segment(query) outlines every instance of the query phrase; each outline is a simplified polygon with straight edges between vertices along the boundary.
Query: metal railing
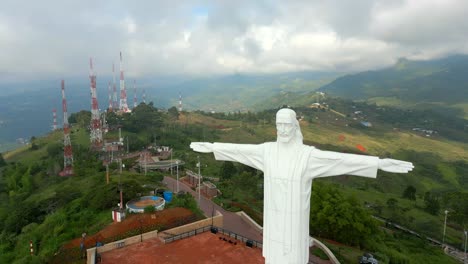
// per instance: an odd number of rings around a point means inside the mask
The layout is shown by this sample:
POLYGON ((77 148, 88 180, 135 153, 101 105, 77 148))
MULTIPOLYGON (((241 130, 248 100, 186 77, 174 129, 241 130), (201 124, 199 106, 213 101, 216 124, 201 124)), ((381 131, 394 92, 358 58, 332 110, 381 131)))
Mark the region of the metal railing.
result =
POLYGON ((246 243, 247 246, 262 248, 262 243, 258 241, 254 240, 248 238, 223 228, 217 227, 215 227, 210 225, 208 226, 202 227, 169 237, 165 238, 164 241, 166 244, 169 243, 182 239, 197 235, 198 234, 205 232, 210 231, 222 234, 229 237, 242 242, 242 243, 246 243))

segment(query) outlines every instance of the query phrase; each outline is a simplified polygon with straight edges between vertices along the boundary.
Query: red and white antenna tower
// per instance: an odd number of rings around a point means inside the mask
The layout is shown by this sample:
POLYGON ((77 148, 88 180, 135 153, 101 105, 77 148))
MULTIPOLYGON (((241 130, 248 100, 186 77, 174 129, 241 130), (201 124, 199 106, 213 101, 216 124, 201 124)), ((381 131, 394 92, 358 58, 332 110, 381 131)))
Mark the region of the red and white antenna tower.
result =
POLYGON ((102 144, 102 131, 101 126, 100 115, 98 105, 97 95, 96 88, 96 76, 93 71, 93 67, 92 58, 90 58, 90 78, 91 88, 90 86, 91 92, 91 122, 90 126, 91 131, 90 136, 91 143, 93 148, 99 148, 102 144))
POLYGON ((144 88, 143 90, 143 103, 147 104, 146 103, 146 93, 144 88))
POLYGON ((122 54, 120 51, 120 107, 120 111, 125 112, 130 112, 130 111, 127 104, 127 97, 125 87, 124 74, 122 60, 122 54))
POLYGON ((108 112, 112 112, 113 110, 112 92, 111 87, 111 82, 109 82, 108 85, 108 102, 109 100, 108 112))
POLYGON ((113 108, 115 111, 120 108, 119 107, 117 97, 116 83, 115 72, 115 67, 113 62, 112 66, 113 80, 113 108))
POLYGON ((181 112, 182 110, 182 97, 180 93, 179 94, 179 102, 178 111, 181 112))
POLYGON ((133 106, 134 108, 137 107, 137 93, 136 84, 136 80, 134 80, 134 101, 133 106))
POLYGON ((59 174, 62 176, 69 176, 73 174, 73 160, 72 147, 70 137, 70 132, 68 120, 67 105, 66 99, 65 96, 65 89, 64 80, 62 80, 61 83, 62 98, 63 118, 64 143, 64 168, 62 172, 59 174))
POLYGON ((52 110, 53 114, 53 125, 52 127, 54 132, 57 128, 57 117, 56 110, 55 108, 52 110))

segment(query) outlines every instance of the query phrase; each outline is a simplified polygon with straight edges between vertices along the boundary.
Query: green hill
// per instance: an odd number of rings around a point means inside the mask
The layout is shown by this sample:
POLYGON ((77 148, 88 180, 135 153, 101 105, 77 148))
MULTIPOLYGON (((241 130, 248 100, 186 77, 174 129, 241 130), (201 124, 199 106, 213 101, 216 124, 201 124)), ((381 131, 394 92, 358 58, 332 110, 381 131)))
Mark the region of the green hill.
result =
POLYGON ((405 59, 401 59, 392 67, 380 70, 370 71, 344 76, 320 88, 320 90, 335 96, 356 100, 366 100, 373 101, 379 104, 406 106, 428 108, 439 108, 444 111, 447 111, 447 107, 453 108, 451 114, 466 115, 466 106, 468 97, 466 95, 468 87, 468 55, 458 55, 441 59, 428 61, 412 61, 405 59))

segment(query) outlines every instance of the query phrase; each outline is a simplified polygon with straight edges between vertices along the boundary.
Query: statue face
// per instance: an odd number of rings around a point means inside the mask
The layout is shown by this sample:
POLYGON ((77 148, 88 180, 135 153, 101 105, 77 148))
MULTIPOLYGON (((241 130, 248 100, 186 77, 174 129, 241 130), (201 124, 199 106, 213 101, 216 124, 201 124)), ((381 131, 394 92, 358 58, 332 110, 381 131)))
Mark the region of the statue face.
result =
POLYGON ((290 141, 294 137, 296 128, 294 122, 294 116, 292 116, 291 112, 293 111, 289 109, 283 109, 285 110, 281 110, 277 113, 276 120, 276 124, 278 141, 281 142, 286 143, 290 141))
POLYGON ((302 135, 300 135, 300 128, 298 127, 298 123, 296 119, 296 113, 292 109, 284 108, 278 111, 276 115, 277 140, 277 142, 287 143, 296 138, 299 131, 300 138, 298 138, 302 144, 302 135))
POLYGON ((295 134, 295 127, 292 123, 288 123, 278 122, 276 124, 278 141, 284 143, 291 141, 295 134))

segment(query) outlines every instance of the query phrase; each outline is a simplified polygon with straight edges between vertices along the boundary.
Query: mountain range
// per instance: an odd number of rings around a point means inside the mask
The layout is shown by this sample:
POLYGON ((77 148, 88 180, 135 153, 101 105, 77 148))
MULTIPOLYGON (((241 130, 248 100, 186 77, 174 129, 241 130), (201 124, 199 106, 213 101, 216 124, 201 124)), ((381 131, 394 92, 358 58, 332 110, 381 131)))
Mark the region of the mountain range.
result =
MULTIPOLYGON (((146 102, 152 101, 156 107, 167 108, 177 105, 180 93, 183 101, 183 108, 189 110, 197 109, 220 112, 255 110, 274 108, 284 104, 304 106, 317 101, 317 90, 333 96, 385 105, 409 108, 430 108, 468 119, 468 55, 455 55, 441 59, 424 61, 414 61, 402 58, 393 66, 383 69, 350 74, 339 72, 298 72, 256 75, 236 74, 226 76, 191 78, 184 76, 148 77, 137 79, 138 102, 142 102, 142 89, 146 89, 146 102)), ((52 127, 52 109, 56 107, 59 127, 62 121, 60 85, 60 79, 55 80, 0 82, 0 90, 4 91, 0 97, 0 151, 3 151, 7 143, 13 142, 18 138, 28 138, 46 133, 52 127)), ((89 85, 88 76, 66 80, 66 91, 69 113, 90 108, 89 85)), ((112 76, 98 76, 97 82, 99 105, 102 110, 108 107, 108 82, 112 80, 112 76)), ((127 93, 129 106, 133 105, 133 81, 130 77, 127 81, 127 93)))

